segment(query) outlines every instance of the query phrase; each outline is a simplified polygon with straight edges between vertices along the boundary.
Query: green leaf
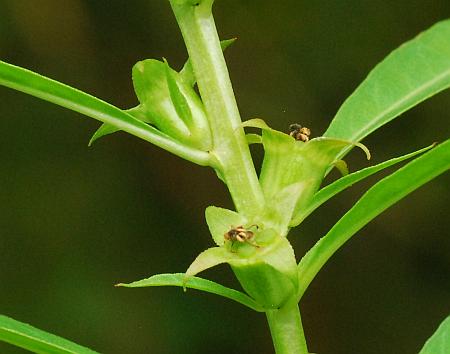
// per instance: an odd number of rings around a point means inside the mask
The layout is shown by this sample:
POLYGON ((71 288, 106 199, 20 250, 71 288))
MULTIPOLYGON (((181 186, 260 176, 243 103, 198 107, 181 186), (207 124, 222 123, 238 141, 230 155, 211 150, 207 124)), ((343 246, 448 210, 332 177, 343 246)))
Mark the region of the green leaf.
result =
POLYGON ((35 353, 50 354, 91 354, 98 353, 89 349, 57 336, 43 331, 32 326, 2 315, 0 315, 0 340, 25 349, 35 353))
POLYGON ((309 204, 305 207, 299 210, 297 214, 294 216, 290 226, 294 227, 298 225, 317 208, 331 198, 340 192, 350 187, 354 184, 380 171, 426 151, 435 146, 434 144, 417 151, 395 158, 389 160, 373 166, 368 167, 345 176, 337 180, 325 187, 319 190, 313 197, 309 204))
POLYGON ((209 155, 205 152, 194 149, 181 144, 165 134, 150 126, 140 121, 124 111, 93 96, 61 83, 25 69, 0 61, 0 85, 8 87, 31 95, 75 111, 108 124, 110 124, 122 130, 154 144, 181 157, 201 165, 209 165, 210 160, 209 155))
POLYGON ((419 354, 446 354, 450 353, 450 316, 444 320, 436 331, 427 341, 422 349, 419 354))
POLYGON ((240 303, 258 312, 262 312, 265 310, 247 295, 241 292, 224 286, 209 280, 197 277, 191 277, 186 280, 184 273, 176 273, 174 274, 160 274, 141 280, 126 284, 117 284, 117 286, 132 288, 142 287, 163 286, 174 286, 190 288, 211 293, 222 296, 240 303))
POLYGON ((89 147, 93 145, 93 143, 102 137, 112 134, 121 130, 115 126, 108 124, 103 123, 94 133, 89 141, 88 145, 89 147))
MULTIPOLYGON (((120 129, 113 125, 109 124, 103 123, 92 136, 87 146, 91 146, 95 141, 104 136, 120 131, 120 129)), ((153 123, 150 117, 146 116, 142 110, 140 106, 138 106, 124 111, 137 119, 147 123, 153 123)))
MULTIPOLYGON (((180 77, 183 82, 184 83, 192 87, 195 85, 196 81, 195 75, 192 66, 190 59, 188 59, 180 72, 180 77)), ((222 50, 224 51, 236 41, 236 38, 231 38, 233 39, 223 40, 220 42, 222 50)))
POLYGON ((450 20, 446 20, 435 25, 412 40, 404 44, 394 51, 379 64, 374 69, 355 91, 344 103, 337 113, 324 135, 325 136, 355 141, 359 141, 372 132, 398 116, 415 105, 450 86, 450 20))
POLYGON ((213 206, 208 206, 205 211, 205 216, 209 229, 214 241, 218 246, 222 246, 224 243, 224 234, 232 228, 245 225, 248 223, 247 219, 241 215, 233 211, 226 209, 213 206))
POLYGON ((312 247, 302 259, 298 266, 300 287, 300 296, 302 296, 307 287, 322 267, 339 248, 362 228, 385 210, 427 182, 446 171, 450 168, 450 140, 448 140, 433 149, 412 161, 397 171, 378 182, 365 193, 359 200, 333 227, 329 232, 312 247))

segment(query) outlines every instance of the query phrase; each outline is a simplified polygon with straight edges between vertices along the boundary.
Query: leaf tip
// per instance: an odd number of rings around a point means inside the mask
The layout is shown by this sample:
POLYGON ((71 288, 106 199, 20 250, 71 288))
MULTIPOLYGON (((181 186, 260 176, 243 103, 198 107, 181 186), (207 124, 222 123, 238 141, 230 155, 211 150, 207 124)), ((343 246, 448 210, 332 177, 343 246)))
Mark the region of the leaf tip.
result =
POLYGON ((360 143, 355 143, 355 147, 356 146, 363 150, 363 151, 366 155, 367 160, 370 160, 371 159, 371 155, 370 151, 364 144, 360 143))

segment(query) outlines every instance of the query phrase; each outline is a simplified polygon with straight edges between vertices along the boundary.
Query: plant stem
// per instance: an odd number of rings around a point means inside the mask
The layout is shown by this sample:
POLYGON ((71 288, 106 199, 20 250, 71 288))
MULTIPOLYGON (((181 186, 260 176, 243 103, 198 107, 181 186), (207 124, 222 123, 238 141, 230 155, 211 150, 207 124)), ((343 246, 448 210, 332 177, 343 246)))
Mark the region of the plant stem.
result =
POLYGON ((267 317, 276 353, 277 354, 308 354, 308 350, 301 321, 300 313, 296 299, 295 300, 287 302, 283 307, 277 310, 271 310, 266 312, 267 317))
POLYGON ((212 14, 212 6, 213 0, 199 0, 195 3, 189 1, 171 0, 171 5, 184 38, 197 81, 198 87, 208 116, 214 145, 211 155, 216 158, 219 172, 224 181, 227 185, 237 210, 249 218, 259 215, 264 206, 264 199, 251 157, 234 95, 219 39, 212 14))

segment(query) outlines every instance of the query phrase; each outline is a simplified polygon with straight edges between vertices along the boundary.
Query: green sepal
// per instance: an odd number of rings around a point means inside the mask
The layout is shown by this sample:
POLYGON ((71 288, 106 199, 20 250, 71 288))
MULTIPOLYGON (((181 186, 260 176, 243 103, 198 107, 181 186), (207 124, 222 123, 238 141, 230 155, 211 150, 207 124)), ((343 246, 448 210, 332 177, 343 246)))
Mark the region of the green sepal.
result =
POLYGON ((212 138, 207 117, 200 99, 191 86, 183 83, 183 81, 178 73, 170 68, 166 60, 164 60, 166 69, 166 78, 170 96, 173 104, 178 115, 187 126, 190 132, 190 140, 198 149, 205 151, 210 150, 212 145, 212 138))
MULTIPOLYGON (((296 293, 298 288, 298 277, 296 267, 296 261, 294 252, 288 240, 284 237, 275 235, 276 240, 270 240, 270 246, 262 246, 256 251, 255 255, 246 262, 229 262, 236 276, 244 290, 261 305, 267 309, 276 309, 282 306, 282 304, 296 293)), ((262 243, 260 240, 256 239, 257 243, 262 243)))
POLYGON ((282 235, 286 232, 292 217, 307 204, 319 187, 328 169, 334 165, 336 154, 345 147, 355 145, 363 149, 369 160, 370 154, 366 147, 359 143, 350 142, 343 140, 321 137, 312 139, 308 142, 298 141, 289 135, 272 129, 262 119, 253 119, 243 123, 243 127, 254 127, 262 129, 262 141, 265 153, 259 180, 265 196, 266 200, 277 201, 272 203, 269 219, 277 225, 277 229, 282 235), (295 201, 294 207, 285 207, 295 201), (286 189, 295 187, 297 191, 286 189), (285 203, 279 203, 280 197, 285 203))
POLYGON ((171 100, 166 78, 166 68, 164 63, 160 61, 152 59, 148 59, 139 62, 134 65, 132 69, 132 76, 134 88, 142 109, 147 115, 152 117, 155 125, 162 131, 173 137, 180 137, 184 138, 189 135, 189 131, 187 127, 177 114, 175 109, 171 100))
MULTIPOLYGON (((188 59, 185 63, 182 69, 178 75, 179 78, 183 84, 193 87, 196 82, 195 76, 190 59, 188 59)), ((91 146, 95 141, 104 136, 120 131, 121 130, 112 125, 103 123, 93 135, 90 140, 88 145, 91 146)), ((141 106, 138 106, 133 108, 126 110, 126 112, 131 114, 136 118, 140 120, 151 124, 153 121, 149 115, 146 115, 141 106)), ((222 40, 220 43, 223 51, 233 44, 236 40, 236 38, 226 40, 222 40)))
POLYGON ((286 236, 289 230, 288 226, 300 198, 308 187, 309 183, 308 181, 297 182, 284 188, 274 196, 270 203, 268 203, 264 211, 263 220, 265 220, 265 226, 272 228, 278 232, 281 236, 286 236))
POLYGON ((338 169, 342 176, 345 176, 349 174, 349 169, 347 163, 343 160, 342 159, 335 161, 333 164, 336 169, 338 169))
POLYGON ((179 77, 179 74, 162 62, 152 59, 148 59, 137 63, 133 68, 132 73, 135 91, 140 103, 141 109, 147 116, 152 117, 153 123, 160 130, 170 136, 187 145, 206 151, 211 148, 211 135, 208 122, 200 99, 191 87, 183 83, 179 77))
POLYGON ((237 262, 241 261, 241 260, 237 253, 233 253, 229 251, 223 247, 214 247, 206 250, 200 253, 192 263, 187 270, 185 274, 185 281, 187 282, 188 279, 205 270, 224 263, 229 263, 233 261, 237 262))
POLYGON ((248 145, 255 144, 262 144, 262 137, 260 135, 256 134, 247 134, 245 135, 247 142, 248 145))
POLYGON ((260 231, 255 231, 254 245, 235 241, 236 247, 216 247, 208 249, 200 253, 185 273, 185 282, 200 272, 220 264, 227 263, 231 266, 244 290, 259 304, 268 310, 280 307, 286 300, 298 292, 298 283, 297 266, 294 252, 287 238, 278 235, 272 228, 260 231))
POLYGON ((226 209, 213 206, 208 206, 205 211, 205 217, 211 234, 214 241, 218 246, 222 246, 224 243, 224 234, 232 228, 239 226, 246 225, 247 223, 247 219, 241 215, 233 211, 226 209))
POLYGON ((290 224, 291 227, 297 226, 309 215, 317 208, 335 195, 357 183, 378 172, 424 152, 434 147, 437 144, 433 144, 429 146, 408 154, 385 161, 376 165, 365 168, 347 175, 339 179, 319 190, 313 197, 306 207, 301 209, 295 214, 290 224))

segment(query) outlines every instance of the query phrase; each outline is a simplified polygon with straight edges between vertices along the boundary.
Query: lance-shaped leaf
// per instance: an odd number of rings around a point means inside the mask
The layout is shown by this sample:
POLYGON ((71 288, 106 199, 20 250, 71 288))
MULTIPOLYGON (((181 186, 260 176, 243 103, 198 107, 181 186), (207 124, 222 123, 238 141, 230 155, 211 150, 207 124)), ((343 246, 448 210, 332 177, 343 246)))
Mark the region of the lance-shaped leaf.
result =
POLYGON ((372 70, 368 76, 344 103, 337 113, 324 135, 325 136, 354 141, 359 141, 372 132, 398 116, 415 105, 450 86, 450 20, 446 20, 435 25, 412 40, 404 44, 394 51, 372 70))
POLYGON ((330 231, 311 248, 299 263, 299 277, 300 289, 299 296, 301 297, 308 286, 322 267, 337 250, 363 227, 389 207, 430 180, 436 177, 450 168, 450 139, 419 157, 377 183, 365 193, 359 200, 333 227, 330 231))
MULTIPOLYGON (((91 146, 97 140, 104 136, 120 131, 120 129, 113 125, 105 123, 103 123, 95 132, 91 138, 88 145, 91 146)), ((154 123, 149 116, 145 115, 140 106, 135 107, 124 111, 139 120, 148 123, 154 123)))
POLYGON ((186 159, 202 165, 208 165, 210 160, 209 154, 189 147, 179 143, 169 136, 146 124, 120 109, 93 96, 71 87, 33 72, 4 62, 0 61, 0 85, 14 89, 67 108, 103 122, 116 126, 122 130, 154 144, 179 156, 186 159))
POLYGON ((418 354, 446 354, 450 353, 450 316, 443 321, 436 331, 427 341, 422 349, 418 354))
POLYGON ((0 315, 0 340, 25 349, 34 353, 47 354, 93 354, 98 353, 86 348, 65 339, 38 329, 28 324, 23 323, 6 316, 0 315))
POLYGON ((115 285, 121 287, 136 288, 141 287, 174 286, 194 289, 222 296, 240 303, 258 312, 262 312, 265 310, 247 295, 241 292, 224 286, 215 282, 205 279, 197 277, 191 277, 186 280, 184 273, 176 273, 174 274, 158 274, 145 279, 144 279, 127 284, 122 283, 115 285))
POLYGON ((424 152, 432 148, 435 144, 411 153, 395 158, 388 160, 376 165, 368 167, 345 176, 337 180, 316 192, 308 205, 303 208, 298 210, 297 214, 295 214, 290 224, 291 228, 298 225, 317 208, 331 198, 340 192, 350 187, 354 184, 380 171, 424 152))

